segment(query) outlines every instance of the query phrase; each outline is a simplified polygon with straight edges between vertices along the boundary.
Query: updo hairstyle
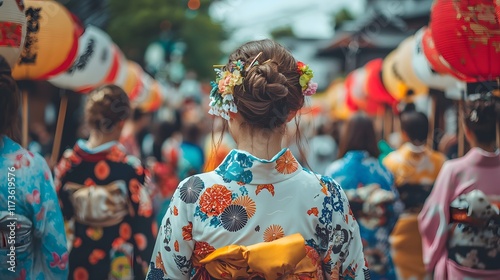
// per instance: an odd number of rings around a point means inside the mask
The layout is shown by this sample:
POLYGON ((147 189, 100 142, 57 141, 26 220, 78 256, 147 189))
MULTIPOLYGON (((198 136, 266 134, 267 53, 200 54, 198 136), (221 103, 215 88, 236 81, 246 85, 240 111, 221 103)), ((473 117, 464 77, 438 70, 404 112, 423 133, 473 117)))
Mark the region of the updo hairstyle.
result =
POLYGON ((497 124, 500 120, 500 98, 490 94, 481 94, 481 97, 475 100, 466 100, 464 104, 464 123, 473 133, 479 143, 486 144, 490 144, 496 140, 496 134, 497 124))
POLYGON ((233 61, 241 60, 245 66, 246 72, 243 73, 244 78, 242 84, 234 87, 234 101, 239 112, 247 124, 255 128, 268 129, 274 129, 285 124, 291 112, 295 112, 302 108, 304 104, 304 96, 299 81, 300 76, 297 70, 297 62, 290 52, 279 44, 271 40, 263 40, 249 42, 243 45, 231 54, 226 69, 230 68, 233 61), (258 55, 258 58, 251 68, 246 69, 258 55))
POLYGON ((129 99, 126 93, 119 87, 115 85, 106 85, 94 90, 89 96, 85 108, 85 119, 90 128, 104 133, 109 132, 115 128, 117 124, 129 118, 131 113, 131 108, 129 99))

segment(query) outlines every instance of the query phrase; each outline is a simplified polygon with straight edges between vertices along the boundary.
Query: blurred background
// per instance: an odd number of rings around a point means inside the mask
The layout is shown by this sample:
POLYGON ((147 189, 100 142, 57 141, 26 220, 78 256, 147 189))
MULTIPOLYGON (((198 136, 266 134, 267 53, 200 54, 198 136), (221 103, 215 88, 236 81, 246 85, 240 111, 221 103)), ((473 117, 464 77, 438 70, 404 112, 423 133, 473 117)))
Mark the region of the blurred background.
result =
MULTIPOLYGON (((325 1, 320 0, 302 1, 298 0, 254 1, 232 0, 154 0, 134 1, 112 0, 60 0, 62 4, 78 18, 83 26, 93 25, 105 31, 128 59, 137 63, 167 90, 162 91, 164 103, 155 114, 161 119, 172 120, 177 108, 181 108, 186 100, 202 104, 210 91, 209 80, 214 79, 213 64, 224 63, 229 53, 244 42, 271 37, 290 49, 296 58, 309 64, 315 72, 315 80, 319 85, 320 97, 335 81, 376 58, 384 58, 404 40, 429 22, 432 0, 347 0, 325 1)), ((30 99, 29 106, 30 112, 29 125, 30 135, 41 153, 50 156, 58 116, 60 99, 63 94, 69 99, 59 155, 79 138, 86 135, 82 123, 84 95, 55 87, 47 82, 24 81, 19 84, 28 92, 30 99)))

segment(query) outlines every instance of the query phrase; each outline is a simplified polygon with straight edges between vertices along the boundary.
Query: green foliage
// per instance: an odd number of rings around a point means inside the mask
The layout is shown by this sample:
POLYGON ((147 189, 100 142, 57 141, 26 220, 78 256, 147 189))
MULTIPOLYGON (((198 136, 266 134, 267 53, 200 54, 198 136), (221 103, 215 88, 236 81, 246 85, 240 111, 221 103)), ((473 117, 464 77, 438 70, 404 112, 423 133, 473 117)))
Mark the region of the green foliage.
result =
POLYGON ((347 9, 345 8, 343 8, 335 14, 333 16, 332 24, 334 25, 335 29, 337 29, 345 22, 355 19, 354 15, 347 9))
POLYGON ((221 26, 213 22, 207 13, 211 0, 201 0, 200 8, 194 11, 188 8, 188 0, 148 0, 134 1, 110 0, 111 17, 108 28, 108 33, 124 52, 128 58, 138 61, 142 61, 145 49, 151 43, 159 40, 161 36, 168 37, 170 41, 183 41, 187 47, 183 62, 187 69, 191 69, 197 72, 200 78, 208 78, 213 76, 212 64, 218 61, 222 55, 219 44, 227 37, 221 26))
POLYGON ((291 27, 290 26, 287 26, 283 27, 277 28, 271 31, 271 34, 272 38, 277 40, 278 39, 284 38, 291 37, 295 38, 296 37, 291 27))

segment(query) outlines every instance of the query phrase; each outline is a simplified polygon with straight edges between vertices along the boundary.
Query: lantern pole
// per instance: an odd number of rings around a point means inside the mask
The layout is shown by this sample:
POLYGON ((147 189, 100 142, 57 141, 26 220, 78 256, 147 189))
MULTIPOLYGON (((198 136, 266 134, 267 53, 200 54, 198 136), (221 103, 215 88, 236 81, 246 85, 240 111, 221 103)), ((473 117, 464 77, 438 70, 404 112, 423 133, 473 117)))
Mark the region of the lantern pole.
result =
POLYGON ((391 127, 393 122, 391 118, 391 113, 388 107, 386 106, 384 106, 385 110, 384 111, 384 140, 388 141, 389 137, 392 132, 392 127, 391 127))
POLYGON ((60 107, 57 122, 56 129, 53 146, 51 157, 51 167, 55 166, 57 163, 58 157, 60 150, 62 136, 64 125, 66 114, 68 102, 68 95, 63 93, 61 96, 60 107))
POLYGON ((28 119, 29 115, 28 108, 29 110, 28 97, 29 95, 27 90, 25 89, 26 90, 22 90, 22 145, 26 150, 28 147, 29 142, 28 135, 28 119))
POLYGON ((429 134, 429 140, 427 144, 430 149, 433 149, 433 146, 435 138, 436 115, 437 107, 437 99, 435 94, 431 94, 430 97, 431 106, 431 110, 429 118, 430 125, 429 134))
POLYGON ((464 129, 462 124, 463 114, 463 100, 459 100, 458 103, 458 120, 457 124, 458 134, 458 157, 462 157, 464 155, 465 149, 465 140, 464 129))

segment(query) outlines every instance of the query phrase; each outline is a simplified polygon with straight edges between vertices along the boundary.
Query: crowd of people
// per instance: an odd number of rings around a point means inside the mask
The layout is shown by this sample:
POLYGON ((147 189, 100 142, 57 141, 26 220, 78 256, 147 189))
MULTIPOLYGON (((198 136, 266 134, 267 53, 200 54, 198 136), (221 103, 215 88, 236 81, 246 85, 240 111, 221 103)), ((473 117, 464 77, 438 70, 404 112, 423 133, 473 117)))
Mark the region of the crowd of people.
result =
POLYGON ((127 94, 118 86, 108 85, 94 90, 87 98, 84 110, 87 135, 64 153, 56 167, 51 171, 43 158, 16 143, 19 94, 7 63, 0 57, 0 165, 3 171, 0 193, 1 279, 382 279, 497 279, 500 274, 500 191, 496 185, 500 178, 500 153, 497 146, 497 126, 500 114, 498 97, 490 93, 478 93, 466 98, 461 121, 471 149, 464 157, 451 160, 428 144, 429 119, 411 104, 399 113, 401 144, 383 152, 372 119, 363 113, 356 113, 343 123, 319 118, 318 125, 303 136, 299 113, 318 86, 312 82, 312 70, 305 64, 296 60, 288 50, 271 40, 247 42, 231 54, 226 65, 219 67, 208 106, 195 99, 188 99, 166 119, 132 108, 127 94), (209 118, 202 112, 207 106, 214 117, 209 118), (15 221, 15 232, 8 228, 15 221), (8 254, 13 247, 15 258, 8 254))

